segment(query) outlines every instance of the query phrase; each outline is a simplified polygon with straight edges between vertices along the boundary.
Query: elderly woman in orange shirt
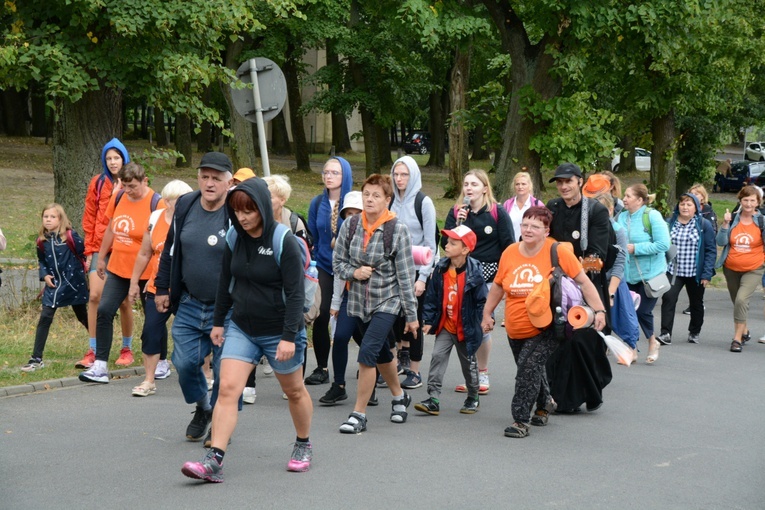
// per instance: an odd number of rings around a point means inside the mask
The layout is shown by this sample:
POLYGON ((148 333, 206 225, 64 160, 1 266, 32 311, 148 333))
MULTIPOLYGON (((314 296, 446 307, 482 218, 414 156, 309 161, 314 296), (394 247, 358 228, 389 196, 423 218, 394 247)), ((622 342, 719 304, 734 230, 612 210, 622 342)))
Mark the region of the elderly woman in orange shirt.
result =
MULTIPOLYGON (((484 331, 493 330, 494 322, 491 316, 502 297, 506 297, 505 316, 514 318, 506 322, 506 332, 517 365, 516 388, 511 407, 514 423, 503 431, 507 437, 522 438, 529 434, 529 424, 543 426, 547 424, 549 413, 555 406, 550 394, 546 378, 545 363, 557 345, 552 320, 548 289, 547 299, 541 299, 539 309, 527 305, 527 299, 538 283, 549 277, 553 269, 551 256, 554 240, 548 236, 553 214, 545 207, 532 207, 524 212, 521 223, 521 241, 511 245, 503 252, 493 284, 489 292, 484 310, 482 324, 484 331), (532 406, 536 400, 537 408, 530 420, 532 406)), ((605 325, 605 311, 597 289, 585 273, 573 250, 565 247, 567 243, 557 244, 558 263, 563 272, 579 284, 586 302, 595 310, 594 327, 601 331, 605 325)))

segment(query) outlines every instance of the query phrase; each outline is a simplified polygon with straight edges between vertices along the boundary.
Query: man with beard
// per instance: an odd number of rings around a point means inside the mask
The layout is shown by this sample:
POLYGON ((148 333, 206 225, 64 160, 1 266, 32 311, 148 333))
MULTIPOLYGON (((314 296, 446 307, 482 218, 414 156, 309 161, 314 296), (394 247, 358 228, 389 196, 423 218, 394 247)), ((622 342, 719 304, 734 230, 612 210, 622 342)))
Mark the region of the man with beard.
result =
MULTIPOLYGON (((603 205, 582 195, 583 176, 580 168, 572 163, 563 163, 556 169, 554 177, 548 182, 555 183, 560 196, 548 202, 547 207, 553 214, 549 235, 558 241, 572 243, 575 253, 583 262, 583 266, 592 280, 600 294, 606 310, 610 311, 611 299, 606 299, 608 286, 605 275, 607 270, 615 261, 615 235, 609 219, 609 212, 603 205)), ((563 342, 548 360, 547 371, 551 394, 557 405, 557 413, 577 413, 584 402, 588 411, 594 411, 602 405, 602 389, 611 382, 612 374, 610 364, 606 356, 605 346, 597 331, 589 328, 574 331, 572 338, 563 342)))

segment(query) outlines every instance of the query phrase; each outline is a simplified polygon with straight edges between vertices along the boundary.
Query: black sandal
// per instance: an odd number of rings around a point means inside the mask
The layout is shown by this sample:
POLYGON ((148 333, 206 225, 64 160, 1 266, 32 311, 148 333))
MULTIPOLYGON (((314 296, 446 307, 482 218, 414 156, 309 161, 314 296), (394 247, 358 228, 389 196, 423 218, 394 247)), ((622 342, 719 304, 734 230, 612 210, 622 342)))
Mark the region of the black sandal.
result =
POLYGON ((510 426, 505 429, 504 434, 505 436, 515 438, 523 438, 529 435, 529 427, 527 424, 516 422, 510 426))
POLYGON ((730 347, 730 351, 733 352, 742 352, 742 343, 736 340, 733 340, 730 347))

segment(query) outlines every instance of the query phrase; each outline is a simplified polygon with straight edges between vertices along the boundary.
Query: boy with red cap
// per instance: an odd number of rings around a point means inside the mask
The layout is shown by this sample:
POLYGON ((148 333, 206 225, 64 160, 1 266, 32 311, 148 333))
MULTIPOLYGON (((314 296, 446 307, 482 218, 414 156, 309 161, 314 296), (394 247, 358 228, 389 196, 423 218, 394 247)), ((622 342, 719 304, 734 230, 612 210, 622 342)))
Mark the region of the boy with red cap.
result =
POLYGON ((456 347, 468 394, 460 412, 464 414, 474 414, 479 408, 479 384, 475 354, 482 341, 483 335, 481 320, 488 290, 482 274, 480 262, 468 256, 476 246, 477 236, 468 226, 460 225, 450 230, 442 230, 442 235, 448 239, 444 249, 445 256, 437 264, 428 283, 425 297, 423 315, 423 334, 436 334, 429 371, 427 387, 429 398, 415 405, 416 410, 432 415, 440 414, 440 394, 452 347, 456 347))

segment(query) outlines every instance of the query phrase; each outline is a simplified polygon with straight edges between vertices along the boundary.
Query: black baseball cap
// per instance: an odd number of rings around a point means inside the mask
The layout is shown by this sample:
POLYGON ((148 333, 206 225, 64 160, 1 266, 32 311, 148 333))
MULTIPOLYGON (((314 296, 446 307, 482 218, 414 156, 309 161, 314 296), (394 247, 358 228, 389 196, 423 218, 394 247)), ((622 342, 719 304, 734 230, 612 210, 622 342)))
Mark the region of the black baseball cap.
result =
POLYGON ((230 159, 226 154, 219 152, 207 152, 202 158, 198 167, 200 169, 207 168, 223 172, 232 172, 232 163, 230 159))
POLYGON ((583 176, 580 167, 573 163, 567 162, 560 165, 556 168, 554 176, 548 181, 551 183, 555 182, 557 179, 562 178, 566 179, 570 178, 574 176, 582 178, 583 176))

